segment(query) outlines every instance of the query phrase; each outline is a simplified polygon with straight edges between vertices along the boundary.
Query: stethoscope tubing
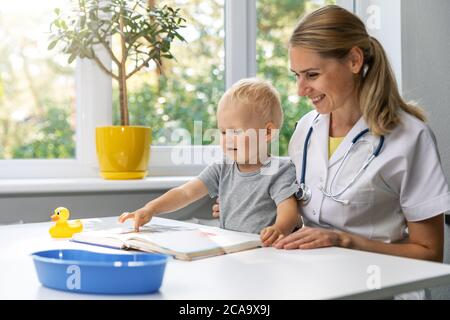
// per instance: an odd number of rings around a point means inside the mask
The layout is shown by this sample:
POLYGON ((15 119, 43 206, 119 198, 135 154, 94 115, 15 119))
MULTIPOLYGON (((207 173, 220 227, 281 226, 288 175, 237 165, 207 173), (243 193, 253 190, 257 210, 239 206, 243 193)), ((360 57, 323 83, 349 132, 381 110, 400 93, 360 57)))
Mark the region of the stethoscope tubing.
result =
MULTIPOLYGON (((337 198, 347 190, 359 177, 372 161, 375 158, 379 155, 381 151, 384 144, 385 138, 382 134, 380 140, 374 151, 372 147, 372 155, 368 158, 360 169, 357 174, 347 186, 341 191, 336 194, 332 194, 331 188, 329 193, 323 187, 321 190, 324 195, 336 201, 344 204, 348 204, 349 200, 342 200, 337 198)), ((311 192, 307 186, 305 181, 306 177, 306 172, 307 158, 308 148, 313 130, 313 124, 309 129, 305 138, 305 142, 303 148, 302 162, 302 166, 300 180, 300 184, 301 196, 296 198, 301 201, 303 201, 305 205, 310 200, 311 196, 311 192)), ((353 146, 358 143, 361 138, 369 132, 368 127, 359 133, 352 139, 352 143, 349 149, 345 154, 343 161, 344 162, 353 146)), ((334 181, 338 172, 337 171, 332 180, 331 186, 334 181)), ((339 172, 343 164, 342 162, 338 169, 339 172)), ((318 118, 319 114, 315 117, 314 121, 318 118)))

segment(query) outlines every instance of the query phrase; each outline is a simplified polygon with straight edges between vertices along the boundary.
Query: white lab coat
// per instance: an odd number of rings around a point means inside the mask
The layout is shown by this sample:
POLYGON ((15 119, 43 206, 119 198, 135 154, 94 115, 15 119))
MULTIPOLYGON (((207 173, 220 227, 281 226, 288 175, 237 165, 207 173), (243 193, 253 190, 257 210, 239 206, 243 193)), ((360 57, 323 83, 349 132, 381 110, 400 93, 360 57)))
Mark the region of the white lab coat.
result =
MULTIPOLYGON (((427 125, 409 114, 401 111, 401 124, 385 137, 384 145, 379 156, 374 159, 353 186, 343 193, 339 198, 349 200, 349 205, 344 205, 324 196, 320 189, 323 185, 329 190, 330 182, 341 162, 346 151, 350 148, 351 140, 368 126, 362 118, 358 121, 344 139, 328 161, 329 115, 320 115, 314 120, 318 112, 312 111, 300 119, 289 145, 289 154, 296 167, 298 181, 300 182, 302 163, 303 147, 306 135, 311 125, 313 129, 307 154, 307 162, 305 183, 312 191, 311 201, 301 208, 305 225, 315 227, 333 228, 360 235, 370 239, 387 242, 394 242, 407 237, 407 221, 418 221, 433 217, 450 209, 450 192, 442 169, 434 135, 427 125)), ((354 176, 364 161, 372 152, 370 144, 362 143, 357 146, 348 157, 333 185, 333 192, 342 190, 354 176)), ((368 133, 361 139, 370 142, 376 149, 380 138, 368 133)))

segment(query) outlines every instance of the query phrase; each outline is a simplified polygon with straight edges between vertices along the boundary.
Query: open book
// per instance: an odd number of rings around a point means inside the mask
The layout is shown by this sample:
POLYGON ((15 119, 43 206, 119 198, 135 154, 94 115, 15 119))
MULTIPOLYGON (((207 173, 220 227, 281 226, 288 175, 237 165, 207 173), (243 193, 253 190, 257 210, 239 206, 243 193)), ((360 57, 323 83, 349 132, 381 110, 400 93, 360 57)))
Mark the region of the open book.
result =
POLYGON ((190 260, 209 257, 213 256, 256 248, 261 246, 259 235, 225 230, 220 228, 200 225, 167 219, 161 218, 153 218, 150 223, 145 226, 141 227, 139 233, 135 232, 133 228, 117 228, 95 231, 88 231, 75 234, 72 239, 73 241, 90 244, 123 249, 134 249, 147 252, 157 252, 171 255, 180 260, 190 260))

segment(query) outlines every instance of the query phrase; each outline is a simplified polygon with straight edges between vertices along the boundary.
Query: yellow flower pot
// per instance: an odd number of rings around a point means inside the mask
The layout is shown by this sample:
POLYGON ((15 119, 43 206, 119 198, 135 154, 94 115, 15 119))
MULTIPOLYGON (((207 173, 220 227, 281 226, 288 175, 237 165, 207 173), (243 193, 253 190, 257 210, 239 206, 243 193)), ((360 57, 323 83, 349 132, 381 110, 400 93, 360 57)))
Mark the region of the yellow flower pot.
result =
POLYGON ((131 126, 109 126, 105 127, 96 127, 96 147, 100 168, 100 173, 103 178, 116 180, 123 179, 143 179, 147 174, 147 170, 150 152, 150 147, 152 140, 152 133, 151 128, 147 127, 131 126))

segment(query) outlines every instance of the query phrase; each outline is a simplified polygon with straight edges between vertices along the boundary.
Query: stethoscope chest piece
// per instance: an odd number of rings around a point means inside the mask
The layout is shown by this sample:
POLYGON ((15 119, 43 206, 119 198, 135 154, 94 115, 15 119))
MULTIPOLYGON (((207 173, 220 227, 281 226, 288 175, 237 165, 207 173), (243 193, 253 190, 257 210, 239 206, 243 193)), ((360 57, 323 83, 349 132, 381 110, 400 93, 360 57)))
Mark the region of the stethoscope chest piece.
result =
POLYGON ((310 201, 312 193, 310 188, 304 184, 300 184, 300 186, 298 190, 295 194, 295 198, 296 196, 297 200, 302 201, 305 206, 309 201, 310 201))

